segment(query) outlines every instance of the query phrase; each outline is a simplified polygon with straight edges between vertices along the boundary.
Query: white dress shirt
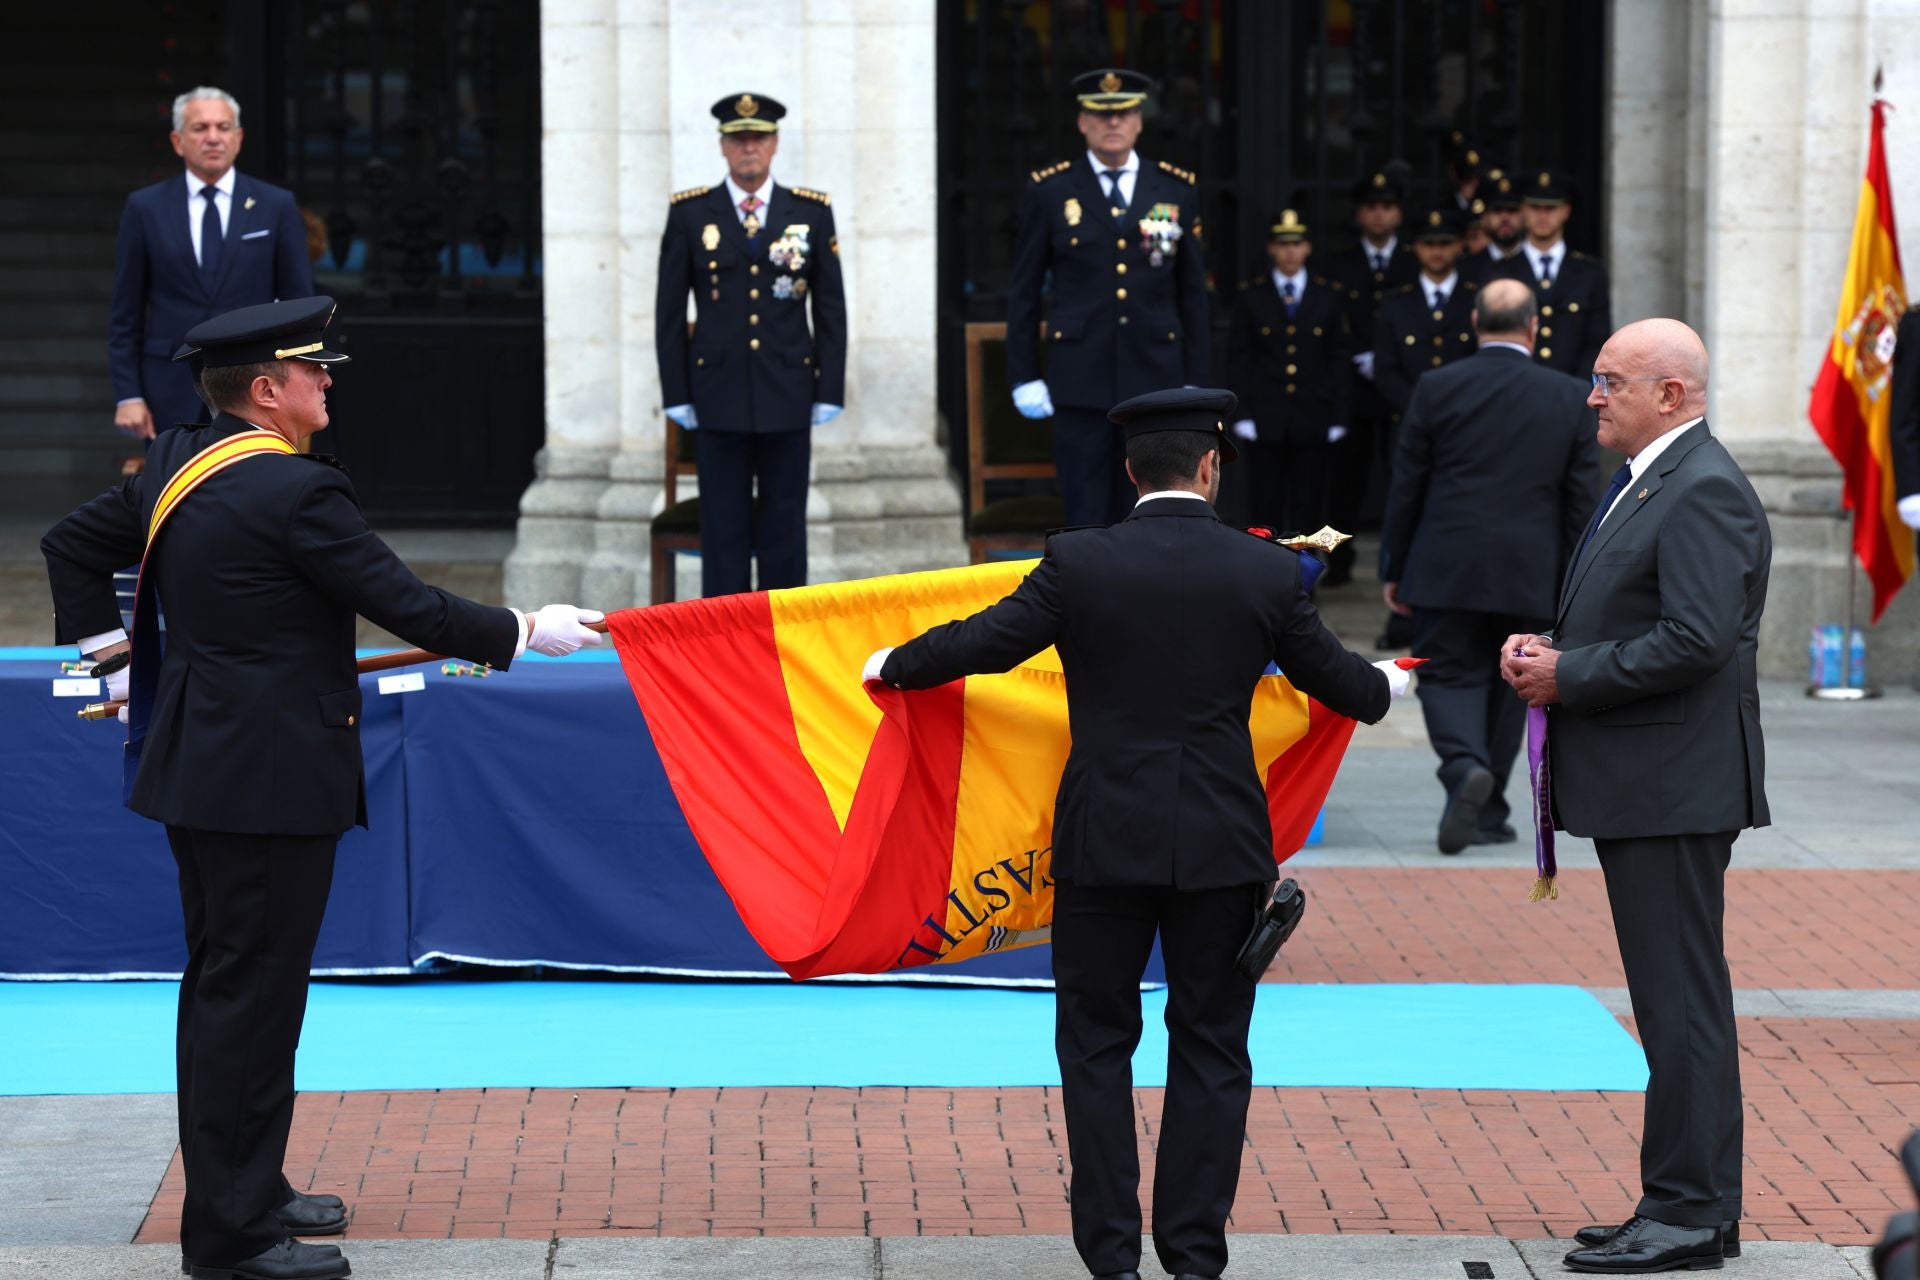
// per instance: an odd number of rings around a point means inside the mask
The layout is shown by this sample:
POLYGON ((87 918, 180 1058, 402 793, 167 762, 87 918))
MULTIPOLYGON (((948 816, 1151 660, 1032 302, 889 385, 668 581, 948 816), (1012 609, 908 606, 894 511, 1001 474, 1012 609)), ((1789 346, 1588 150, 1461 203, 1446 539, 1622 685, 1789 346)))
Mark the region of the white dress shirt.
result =
POLYGON ((1367 257, 1369 268, 1376 270, 1383 269, 1374 265, 1376 261, 1383 260, 1390 265, 1397 248, 1397 235, 1389 237, 1384 246, 1376 246, 1369 240, 1363 237, 1360 243, 1361 250, 1367 257))
POLYGON ((1445 304, 1436 300, 1437 294, 1444 294, 1450 299, 1459 284, 1457 272, 1451 272, 1441 281, 1436 282, 1423 273, 1419 282, 1429 308, 1436 309, 1445 304))
MULTIPOLYGON (((1118 180, 1122 202, 1127 206, 1131 206, 1140 164, 1137 152, 1130 152, 1125 162, 1120 167, 1120 176, 1118 180)), ((1086 155, 1092 167, 1102 194, 1112 198, 1108 191, 1109 184, 1104 175, 1109 168, 1090 149, 1086 155)))
POLYGON ((1501 340, 1497 341, 1482 341, 1479 345, 1479 350, 1500 349, 1511 350, 1530 358, 1533 353, 1531 348, 1524 344, 1501 340))
POLYGON ((1696 417, 1658 436, 1628 461, 1630 476, 1629 482, 1613 500, 1601 522, 1603 524, 1620 502, 1640 479, 1662 452, 1682 434, 1703 421, 1704 417, 1696 417))
POLYGON ((1198 500, 1204 502, 1208 501, 1203 495, 1192 490, 1159 490, 1148 493, 1140 497, 1136 503, 1136 507, 1145 503, 1164 498, 1185 498, 1198 500))
POLYGON ((768 177, 755 192, 750 192, 736 184, 730 175, 725 182, 737 221, 744 225, 746 214, 739 206, 751 194, 760 201, 754 212, 762 227, 766 226, 766 211, 772 192, 772 183, 770 172, 768 177))
POLYGON ((1544 251, 1536 249, 1530 240, 1523 242, 1523 248, 1532 270, 1534 280, 1538 281, 1542 274, 1542 263, 1549 264, 1551 271, 1549 279, 1557 281, 1560 274, 1560 269, 1565 257, 1564 241, 1558 241, 1550 248, 1544 251))
POLYGON ((1286 296, 1282 287, 1291 284, 1293 290, 1292 299, 1296 304, 1302 300, 1309 279, 1305 267, 1291 276, 1285 275, 1277 268, 1272 269, 1271 276, 1277 293, 1284 303, 1286 296))
MULTIPOLYGON (((208 185, 189 169, 186 175, 188 223, 196 264, 202 260, 202 222, 206 202, 200 193, 208 185)), ((231 225, 231 209, 236 173, 235 169, 229 168, 217 183, 213 184, 216 190, 213 202, 217 209, 224 240, 231 225)))

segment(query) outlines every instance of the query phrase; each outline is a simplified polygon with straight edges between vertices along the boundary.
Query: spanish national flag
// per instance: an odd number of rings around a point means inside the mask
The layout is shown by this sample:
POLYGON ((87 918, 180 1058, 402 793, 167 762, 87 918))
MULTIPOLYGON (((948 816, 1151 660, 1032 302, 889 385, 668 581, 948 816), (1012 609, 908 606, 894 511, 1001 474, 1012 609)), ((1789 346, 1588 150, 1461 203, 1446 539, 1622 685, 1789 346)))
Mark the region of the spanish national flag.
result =
POLYGON ((1897 517, 1891 454, 1889 386, 1896 327, 1907 305, 1883 141, 1885 103, 1873 102, 1869 154, 1833 336, 1812 394, 1809 416, 1818 434, 1843 469, 1845 505, 1854 513, 1853 548, 1873 588, 1873 617, 1875 622, 1914 569, 1914 540, 1897 517))
MULTIPOLYGON (((1052 910, 1051 823, 1055 792, 1069 748, 1064 676, 1051 648, 1017 669, 917 692, 862 686, 861 669, 871 651, 903 642, 933 625, 969 615, 1005 596, 1034 563, 1022 561, 675 603, 609 614, 609 630, 690 829, 758 944, 793 978, 883 972, 955 961, 1047 940, 1052 910)), ((1355 725, 1305 697, 1279 676, 1267 676, 1257 690, 1250 722, 1257 766, 1266 780, 1277 864, 1304 845, 1355 725)))

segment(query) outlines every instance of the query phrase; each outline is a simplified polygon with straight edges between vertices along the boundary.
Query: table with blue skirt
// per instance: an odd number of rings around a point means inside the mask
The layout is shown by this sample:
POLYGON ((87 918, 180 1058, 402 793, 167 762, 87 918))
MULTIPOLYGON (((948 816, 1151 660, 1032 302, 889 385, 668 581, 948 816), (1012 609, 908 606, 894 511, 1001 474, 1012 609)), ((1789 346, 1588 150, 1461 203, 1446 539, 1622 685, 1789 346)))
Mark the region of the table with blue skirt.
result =
MULTIPOLYGON (((688 830, 624 675, 611 652, 590 652, 555 661, 529 655, 486 677, 444 674, 439 663, 420 667, 424 688, 382 695, 378 675, 363 676, 362 736, 370 826, 344 836, 313 968, 323 975, 409 973, 446 961, 721 977, 781 977, 744 926, 688 830)), ((71 648, 0 649, 0 778, 0 978, 175 976, 185 963, 175 868, 162 827, 120 805, 123 725, 82 721, 74 713, 94 696, 54 694, 71 648)), ((1050 948, 1038 946, 900 975, 912 978, 1029 984, 1050 981, 1050 948)), ((1148 980, 1163 980, 1157 953, 1148 980)))

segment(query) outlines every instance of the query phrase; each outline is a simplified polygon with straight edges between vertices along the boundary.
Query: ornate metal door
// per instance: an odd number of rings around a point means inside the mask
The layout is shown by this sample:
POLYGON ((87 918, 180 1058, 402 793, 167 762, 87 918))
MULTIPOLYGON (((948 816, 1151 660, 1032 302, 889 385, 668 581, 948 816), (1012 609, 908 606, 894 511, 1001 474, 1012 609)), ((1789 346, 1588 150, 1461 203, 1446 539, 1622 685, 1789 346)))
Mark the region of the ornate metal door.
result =
POLYGON ((341 371, 329 396, 333 426, 320 440, 348 465, 370 518, 382 524, 510 525, 544 436, 540 234, 539 20, 537 0, 290 0, 277 6, 230 5, 241 99, 266 106, 266 136, 284 141, 266 175, 289 186, 308 216, 316 288, 339 299, 338 333, 355 362, 341 371))

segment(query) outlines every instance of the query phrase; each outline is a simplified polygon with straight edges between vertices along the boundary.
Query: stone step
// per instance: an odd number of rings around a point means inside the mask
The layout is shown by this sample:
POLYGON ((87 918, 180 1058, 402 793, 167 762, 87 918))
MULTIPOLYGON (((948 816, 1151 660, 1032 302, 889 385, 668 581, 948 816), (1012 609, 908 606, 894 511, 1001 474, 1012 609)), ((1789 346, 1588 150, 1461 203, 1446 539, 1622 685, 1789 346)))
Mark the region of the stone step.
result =
POLYGON ((34 306, 38 301, 60 299, 106 303, 112 295, 113 274, 110 260, 104 268, 66 265, 29 265, 9 267, 4 274, 5 294, 9 305, 34 306))
MULTIPOLYGON (((33 370, 0 368, 0 414, 8 415, 68 407, 74 408, 104 406, 110 415, 114 398, 103 360, 96 371, 80 371, 72 368, 46 367, 33 370)), ((7 427, 0 423, 0 439, 7 438, 7 427)))

